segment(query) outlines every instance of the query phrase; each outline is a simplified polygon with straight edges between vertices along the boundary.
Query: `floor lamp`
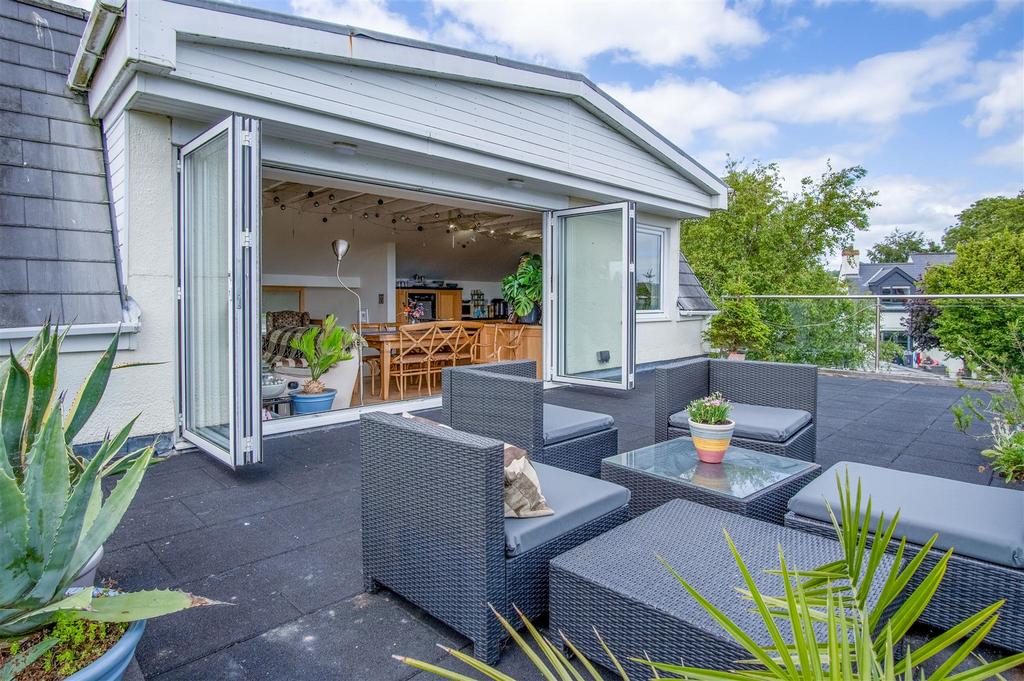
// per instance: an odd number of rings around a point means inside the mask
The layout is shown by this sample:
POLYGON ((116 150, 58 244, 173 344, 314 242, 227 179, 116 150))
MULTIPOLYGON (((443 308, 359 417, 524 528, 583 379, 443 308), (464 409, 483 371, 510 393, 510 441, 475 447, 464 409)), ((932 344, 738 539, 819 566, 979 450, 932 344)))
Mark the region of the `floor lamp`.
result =
MULTIPOLYGON (((346 254, 350 247, 349 242, 343 239, 335 239, 331 245, 334 253, 337 259, 336 278, 341 286, 355 297, 357 301, 357 321, 356 328, 361 330, 362 318, 361 296, 344 283, 340 273, 340 268, 342 259, 346 254)), ((362 346, 362 342, 356 342, 356 346, 358 362, 358 375, 360 402, 360 406, 364 406, 363 385, 363 375, 362 346)))

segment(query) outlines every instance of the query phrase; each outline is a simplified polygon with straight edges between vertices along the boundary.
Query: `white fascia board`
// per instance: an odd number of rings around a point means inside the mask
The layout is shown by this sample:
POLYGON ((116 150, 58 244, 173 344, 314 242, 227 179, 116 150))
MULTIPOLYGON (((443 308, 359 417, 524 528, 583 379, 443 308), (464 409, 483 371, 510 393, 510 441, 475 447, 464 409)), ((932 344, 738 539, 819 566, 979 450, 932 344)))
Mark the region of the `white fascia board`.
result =
POLYGON ((564 197, 553 204, 542 195, 565 197, 571 195, 592 198, 594 202, 632 200, 646 211, 675 218, 707 216, 710 207, 687 203, 574 176, 570 178, 564 173, 393 131, 316 111, 301 109, 274 99, 265 99, 196 82, 138 74, 133 82, 137 90, 136 106, 140 109, 168 114, 173 112, 175 104, 185 102, 209 108, 211 122, 231 111, 257 117, 266 122, 287 121, 287 125, 341 138, 361 140, 373 145, 416 153, 437 163, 433 171, 361 153, 345 157, 328 148, 299 142, 277 143, 268 135, 261 152, 265 163, 295 170, 323 169, 339 177, 452 195, 489 202, 497 201, 536 210, 564 208, 564 197), (451 175, 435 171, 447 167, 455 173, 460 171, 468 184, 459 188, 446 184, 451 175), (507 185, 506 178, 512 176, 526 179, 527 189, 515 189, 507 185), (535 182, 541 193, 534 197, 528 188, 535 182), (486 176, 475 177, 465 174, 474 168, 486 176))
POLYGON ((167 72, 176 68, 175 52, 178 36, 213 44, 222 44, 344 62, 532 91, 572 98, 709 193, 709 208, 725 208, 727 204, 727 187, 721 180, 667 142, 620 107, 614 100, 587 81, 526 68, 519 68, 484 59, 357 35, 349 35, 316 27, 290 24, 264 17, 232 13, 228 8, 201 7, 170 2, 130 0, 127 11, 128 49, 125 67, 167 72))

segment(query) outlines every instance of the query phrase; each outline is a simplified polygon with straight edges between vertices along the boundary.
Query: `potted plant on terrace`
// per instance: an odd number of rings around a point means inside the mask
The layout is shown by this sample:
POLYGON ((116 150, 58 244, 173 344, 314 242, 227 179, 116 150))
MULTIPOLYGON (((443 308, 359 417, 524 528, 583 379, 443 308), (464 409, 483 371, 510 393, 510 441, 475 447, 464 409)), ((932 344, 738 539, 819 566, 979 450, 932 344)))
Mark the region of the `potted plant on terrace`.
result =
POLYGON ((728 417, 732 405, 717 391, 709 396, 692 401, 688 407, 688 421, 691 436, 700 461, 711 464, 721 463, 731 440, 735 425, 728 417))
MULTIPOLYGON (((713 346, 724 352, 729 359, 745 359, 746 352, 762 350, 770 340, 770 329, 763 320, 756 303, 748 298, 723 298, 719 303, 719 312, 713 316, 705 333, 705 340, 713 346)), ((726 287, 726 295, 735 296, 751 295, 752 290, 742 283, 734 283, 726 287)))
POLYGON ((152 446, 125 455, 124 449, 135 419, 103 441, 89 460, 77 457, 69 445, 102 397, 117 346, 117 337, 86 380, 65 418, 56 381, 60 334, 47 324, 36 338, 0 365, 0 522, 0 680, 24 674, 26 678, 117 681, 131 660, 148 618, 215 602, 183 592, 162 590, 124 593, 111 589, 94 589, 89 578, 86 586, 75 586, 80 576, 123 517, 154 457, 152 446), (123 472, 123 476, 104 499, 102 477, 123 472))
POLYGON ((543 277, 542 260, 540 256, 536 254, 524 253, 520 258, 516 271, 502 279, 502 288, 503 296, 510 307, 509 321, 513 321, 517 318, 522 324, 536 324, 540 318, 540 309, 539 305, 543 295, 543 277))
POLYGON ((295 414, 317 413, 329 410, 334 406, 336 397, 340 394, 345 401, 340 407, 348 407, 359 367, 352 350, 359 344, 364 342, 360 335, 338 325, 334 315, 327 315, 322 328, 313 327, 291 342, 292 347, 303 353, 311 378, 304 382, 301 390, 292 393, 292 409, 295 414))

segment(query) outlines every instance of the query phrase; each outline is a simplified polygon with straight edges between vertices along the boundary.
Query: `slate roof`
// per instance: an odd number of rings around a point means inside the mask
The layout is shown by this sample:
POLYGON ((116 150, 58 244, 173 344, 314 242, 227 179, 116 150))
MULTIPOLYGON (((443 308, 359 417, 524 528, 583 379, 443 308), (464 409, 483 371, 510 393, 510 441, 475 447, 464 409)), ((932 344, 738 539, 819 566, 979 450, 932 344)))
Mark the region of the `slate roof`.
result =
MULTIPOLYGON (((845 280, 850 283, 854 292, 867 294, 878 293, 874 290, 885 279, 889 278, 894 272, 902 273, 910 282, 919 282, 923 279, 924 273, 930 266, 951 263, 955 258, 955 253, 918 253, 909 255, 908 262, 902 263, 860 263, 859 268, 859 274, 855 276, 846 276, 845 280)), ((914 293, 918 292, 915 286, 914 293)))
POLYGON ((677 299, 677 306, 680 311, 688 312, 715 311, 716 307, 697 278, 684 255, 679 253, 679 291, 677 299))
POLYGON ((0 0, 0 328, 36 326, 50 316, 56 321, 83 324, 121 321, 122 299, 115 260, 101 132, 81 97, 73 96, 66 86, 67 74, 88 15, 85 11, 44 0, 0 0))

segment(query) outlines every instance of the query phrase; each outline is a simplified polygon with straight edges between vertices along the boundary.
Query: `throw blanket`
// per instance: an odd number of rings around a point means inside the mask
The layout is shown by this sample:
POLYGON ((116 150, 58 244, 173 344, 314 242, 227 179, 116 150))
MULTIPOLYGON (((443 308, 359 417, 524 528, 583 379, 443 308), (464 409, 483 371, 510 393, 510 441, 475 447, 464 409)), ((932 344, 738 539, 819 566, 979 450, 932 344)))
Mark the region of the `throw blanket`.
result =
POLYGON ((294 367, 305 367, 305 361, 301 352, 291 346, 291 341, 300 337, 307 329, 315 327, 307 326, 293 326, 274 329, 264 335, 262 343, 262 362, 267 365, 272 366, 280 365, 294 367))

